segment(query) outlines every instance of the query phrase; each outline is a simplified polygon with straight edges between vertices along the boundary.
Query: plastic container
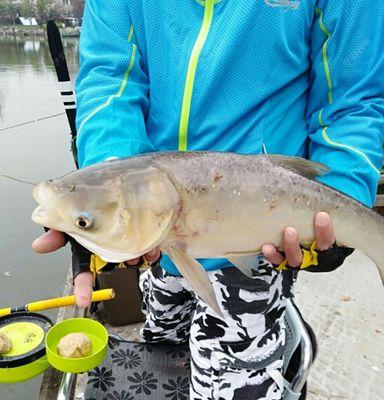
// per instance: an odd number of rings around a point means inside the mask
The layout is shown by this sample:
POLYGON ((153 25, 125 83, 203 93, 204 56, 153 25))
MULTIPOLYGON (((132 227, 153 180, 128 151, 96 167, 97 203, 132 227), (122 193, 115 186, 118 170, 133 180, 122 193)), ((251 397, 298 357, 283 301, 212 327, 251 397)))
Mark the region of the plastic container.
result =
POLYGON ((63 372, 80 373, 88 371, 99 365, 104 359, 107 353, 108 333, 105 327, 97 321, 84 318, 72 318, 60 322, 50 329, 47 333, 45 343, 48 362, 55 368, 63 372), (69 333, 86 333, 92 342, 91 355, 79 358, 68 358, 60 356, 57 351, 57 347, 60 340, 69 333))
POLYGON ((51 320, 43 315, 35 313, 20 312, 0 318, 0 331, 6 334, 11 339, 12 345, 11 352, 0 355, 0 383, 14 383, 24 381, 32 378, 44 372, 49 366, 46 355, 45 342, 44 340, 49 330, 53 324, 51 320))

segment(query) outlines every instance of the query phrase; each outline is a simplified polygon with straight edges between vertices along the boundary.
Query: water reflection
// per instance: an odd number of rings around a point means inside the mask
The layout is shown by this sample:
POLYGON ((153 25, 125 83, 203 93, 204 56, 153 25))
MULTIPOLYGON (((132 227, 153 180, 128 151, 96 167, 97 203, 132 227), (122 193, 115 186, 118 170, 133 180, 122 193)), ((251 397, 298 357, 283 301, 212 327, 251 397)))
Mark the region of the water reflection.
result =
MULTIPOLYGON (((0 133, 9 127, 14 126, 56 114, 63 111, 59 100, 56 76, 49 52, 48 42, 42 38, 38 39, 2 38, 0 44, 0 133), (20 112, 21 106, 25 112, 20 112)), ((63 45, 70 73, 74 79, 78 66, 77 56, 78 50, 78 39, 71 38, 63 41, 63 45)))
POLYGON ((24 51, 27 52, 31 51, 34 52, 38 52, 40 48, 40 41, 28 40, 29 41, 25 41, 24 46, 24 51))
MULTIPOLYGON (((45 39, 35 38, 30 38, 26 39, 13 37, 14 38, 0 38, 0 71, 6 68, 22 68, 26 66, 32 66, 36 71, 44 73, 48 69, 52 69, 53 68, 50 56, 48 43, 45 39)), ((63 39, 63 45, 67 59, 67 61, 70 72, 74 72, 77 71, 78 65, 77 60, 78 44, 78 40, 74 38, 63 39)))
MULTIPOLYGON (((64 115, 60 115, 47 119, 41 119, 50 115, 63 114, 64 110, 60 96, 55 72, 50 59, 48 43, 42 38, 38 39, 0 38, 0 173, 35 182, 62 175, 74 169, 70 148, 70 141, 68 124, 64 115)), ((50 255, 38 256, 31 251, 31 242, 42 232, 41 228, 31 222, 30 215, 36 205, 32 197, 30 185, 22 184, 0 177, 0 308, 21 305, 34 300, 60 296, 68 269, 69 257, 68 248, 50 255)), ((37 397, 40 378, 15 385, 0 385, 0 400, 25 400, 37 397)), ((63 42, 71 75, 74 80, 77 70, 77 60, 78 40, 71 38, 63 42)), ((55 319, 54 313, 44 313, 50 315, 55 319)))
POLYGON ((3 93, 2 94, 1 86, 0 89, 0 122, 3 121, 4 117, 3 119, 3 105, 5 102, 5 97, 3 93))

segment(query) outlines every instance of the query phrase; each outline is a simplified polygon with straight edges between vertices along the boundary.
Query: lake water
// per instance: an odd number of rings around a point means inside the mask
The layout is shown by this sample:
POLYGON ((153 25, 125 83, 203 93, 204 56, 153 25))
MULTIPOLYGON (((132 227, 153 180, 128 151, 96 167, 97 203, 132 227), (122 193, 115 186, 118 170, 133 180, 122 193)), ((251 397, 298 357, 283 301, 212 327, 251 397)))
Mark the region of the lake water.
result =
MULTIPOLYGON (((74 169, 70 148, 70 139, 68 125, 59 93, 55 72, 50 59, 48 44, 44 39, 24 40, 7 38, 0 40, 0 173, 29 181, 36 182, 64 174, 74 169)), ((35 255, 31 249, 32 240, 42 233, 42 228, 32 222, 30 216, 36 205, 32 197, 32 186, 19 183, 0 177, 0 308, 21 305, 34 300, 60 296, 68 269, 69 255, 67 248, 53 254, 45 255, 35 255)), ((36 399, 41 377, 15 385, 0 385, 0 400, 36 399)), ((64 40, 64 45, 71 76, 75 77, 77 70, 77 54, 78 40, 64 40)), ((50 318, 55 319, 56 312, 45 312, 50 318)))

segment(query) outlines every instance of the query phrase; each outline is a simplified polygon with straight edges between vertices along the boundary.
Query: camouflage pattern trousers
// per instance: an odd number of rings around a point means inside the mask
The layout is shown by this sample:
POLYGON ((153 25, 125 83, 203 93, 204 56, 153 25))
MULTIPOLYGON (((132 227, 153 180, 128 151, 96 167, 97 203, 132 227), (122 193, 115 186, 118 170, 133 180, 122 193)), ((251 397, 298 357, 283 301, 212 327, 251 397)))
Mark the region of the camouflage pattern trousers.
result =
POLYGON ((258 272, 253 272, 253 277, 249 277, 240 272, 237 268, 231 267, 209 272, 209 276, 214 288, 219 305, 225 318, 220 317, 202 300, 195 296, 187 282, 181 277, 175 277, 156 265, 142 275, 140 284, 143 294, 143 311, 147 315, 141 333, 145 341, 153 343, 165 342, 178 343, 189 340, 191 355, 191 374, 190 399, 219 400, 277 400, 282 398, 283 388, 283 378, 282 373, 283 361, 282 354, 285 338, 284 323, 285 301, 282 292, 282 274, 271 268, 271 265, 260 259, 258 272))

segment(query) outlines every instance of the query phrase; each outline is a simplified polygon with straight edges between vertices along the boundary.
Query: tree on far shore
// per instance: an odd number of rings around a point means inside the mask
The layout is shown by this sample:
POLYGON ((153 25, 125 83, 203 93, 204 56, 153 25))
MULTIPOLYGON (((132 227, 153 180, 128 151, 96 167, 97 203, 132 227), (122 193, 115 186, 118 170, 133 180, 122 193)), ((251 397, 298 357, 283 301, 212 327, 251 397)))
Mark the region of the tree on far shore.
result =
POLYGON ((21 1, 20 12, 20 16, 30 19, 37 17, 37 10, 36 5, 34 0, 23 0, 21 1))
POLYGON ((83 17, 84 7, 84 0, 73 0, 71 1, 72 11, 73 17, 76 18, 80 19, 83 17))
POLYGON ((47 22, 48 19, 53 19, 62 20, 63 18, 70 17, 81 19, 83 14, 84 0, 73 0, 69 3, 66 3, 61 0, 0 0, 0 23, 7 23, 11 22, 15 25, 18 17, 30 18, 35 18, 39 24, 43 24, 47 22))
POLYGON ((0 18, 4 20, 12 20, 13 25, 15 25, 20 12, 20 7, 21 3, 20 0, 0 0, 0 18))
POLYGON ((36 0, 36 13, 38 21, 47 21, 50 17, 52 9, 52 0, 36 0))
POLYGON ((63 4, 63 2, 55 0, 35 0, 37 12, 37 17, 39 24, 45 23, 50 19, 61 19, 70 16, 72 12, 71 7, 67 5, 63 4))

